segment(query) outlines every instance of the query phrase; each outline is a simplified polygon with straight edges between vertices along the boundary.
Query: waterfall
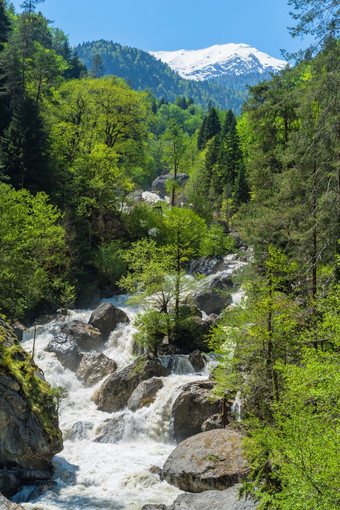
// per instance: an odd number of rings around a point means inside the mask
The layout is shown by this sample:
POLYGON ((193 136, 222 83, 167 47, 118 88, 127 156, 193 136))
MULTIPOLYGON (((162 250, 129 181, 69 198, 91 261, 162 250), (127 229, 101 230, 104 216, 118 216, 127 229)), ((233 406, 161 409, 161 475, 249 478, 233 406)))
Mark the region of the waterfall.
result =
MULTIPOLYGON (((85 387, 73 372, 63 367, 54 354, 46 351, 46 346, 59 331, 60 326, 65 323, 55 320, 36 329, 35 361, 42 369, 48 382, 54 387, 61 386, 69 392, 66 399, 62 401, 60 411, 60 425, 64 439, 64 450, 53 459, 54 472, 52 488, 23 506, 28 510, 140 510, 144 504, 150 503, 170 505, 181 491, 161 480, 158 475, 149 471, 152 466, 162 466, 174 447, 171 430, 171 408, 185 383, 207 378, 208 372, 207 367, 199 374, 195 373, 187 355, 162 356, 161 362, 173 372, 170 376, 162 378, 164 386, 158 392, 153 403, 134 412, 127 409, 114 413, 99 412, 91 397, 103 381, 92 387, 85 387)), ((122 323, 113 331, 105 346, 103 354, 116 361, 119 370, 134 360, 133 348, 134 318, 138 309, 128 304, 126 295, 119 295, 107 301, 124 310, 129 317, 130 323, 122 323)), ((92 310, 75 310, 66 319, 66 323, 75 320, 88 322, 92 310)), ((25 331, 23 347, 32 353, 34 328, 25 331)), ((231 274, 243 264, 228 256, 224 273, 231 274)), ((32 487, 22 489, 16 500, 21 501, 32 491, 32 487)), ((234 407, 238 416, 240 407, 234 407)), ((213 357, 208 363, 214 363, 213 357)))

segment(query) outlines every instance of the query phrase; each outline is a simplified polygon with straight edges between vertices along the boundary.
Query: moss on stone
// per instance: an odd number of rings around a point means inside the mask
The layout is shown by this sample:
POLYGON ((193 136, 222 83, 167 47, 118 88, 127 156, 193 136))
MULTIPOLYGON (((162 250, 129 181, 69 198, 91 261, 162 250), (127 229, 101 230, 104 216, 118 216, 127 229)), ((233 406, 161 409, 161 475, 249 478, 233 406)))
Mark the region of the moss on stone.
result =
POLYGON ((35 372, 39 370, 32 360, 29 354, 25 352, 18 342, 14 334, 8 325, 4 321, 0 319, 0 373, 7 377, 12 377, 18 384, 20 388, 19 392, 25 399, 29 407, 40 423, 51 441, 56 438, 61 439, 61 433, 57 425, 56 393, 47 382, 40 379, 35 372))

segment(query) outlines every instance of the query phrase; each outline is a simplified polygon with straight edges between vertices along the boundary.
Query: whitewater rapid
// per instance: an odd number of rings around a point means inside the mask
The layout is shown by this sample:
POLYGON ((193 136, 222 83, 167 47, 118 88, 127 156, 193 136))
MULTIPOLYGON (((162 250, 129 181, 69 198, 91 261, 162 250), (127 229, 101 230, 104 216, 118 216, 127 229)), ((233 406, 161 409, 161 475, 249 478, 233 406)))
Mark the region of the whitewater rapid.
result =
MULTIPOLYGON (((200 374, 195 373, 187 357, 179 355, 173 363, 173 374, 163 378, 164 386, 157 394, 153 404, 133 412, 126 409, 117 413, 106 413, 98 410, 91 398, 103 381, 89 388, 85 387, 73 372, 63 367, 54 354, 46 351, 46 347, 64 323, 53 321, 43 326, 38 326, 35 347, 35 361, 43 371, 48 382, 54 387, 61 386, 67 390, 69 396, 60 403, 60 425, 64 440, 64 450, 53 459, 54 473, 53 480, 54 486, 36 499, 29 498, 32 487, 23 487, 16 500, 30 499, 30 503, 21 503, 28 510, 140 510, 143 505, 149 503, 170 505, 182 491, 159 479, 159 475, 149 471, 152 466, 162 467, 165 461, 176 445, 172 439, 171 424, 171 409, 184 384, 201 379, 206 379, 208 375, 207 368, 200 374), (120 438, 118 442, 96 442, 113 418, 119 419, 120 438)), ((124 310, 129 317, 131 323, 121 323, 111 335, 103 351, 105 355, 116 361, 119 370, 133 361, 133 321, 137 310, 127 303, 127 296, 121 295, 108 300, 114 305, 124 310)), ((77 310, 70 313, 65 322, 76 320, 88 323, 92 310, 77 310)), ((32 352, 34 329, 25 332, 22 345, 28 352, 32 352)), ((229 275, 240 266, 236 262, 228 272, 229 275)), ((235 301, 239 301, 239 294, 235 293, 235 301)), ((108 434, 108 441, 113 440, 108 434)), ((163 359, 165 365, 169 360, 163 359)))

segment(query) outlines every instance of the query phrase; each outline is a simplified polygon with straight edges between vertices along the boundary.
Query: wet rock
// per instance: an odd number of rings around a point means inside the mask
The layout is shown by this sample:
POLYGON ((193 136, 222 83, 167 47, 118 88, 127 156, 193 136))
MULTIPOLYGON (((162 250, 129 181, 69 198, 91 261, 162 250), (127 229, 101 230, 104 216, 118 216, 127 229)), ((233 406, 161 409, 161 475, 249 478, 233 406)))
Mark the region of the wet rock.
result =
POLYGON ((199 372, 204 368, 205 364, 205 358, 197 348, 196 350, 189 354, 189 361, 190 361, 195 371, 195 372, 199 372))
POLYGON ((162 482, 163 478, 163 472, 161 467, 157 466, 154 465, 153 467, 152 465, 149 471, 153 474, 156 474, 160 479, 162 482))
POLYGON ((24 510, 24 508, 20 505, 13 503, 2 495, 1 493, 0 496, 0 509, 3 510, 24 510))
POLYGON ((154 377, 152 378, 141 382, 133 392, 128 401, 128 410, 135 411, 141 407, 148 406, 154 402, 157 393, 164 385, 163 381, 158 378, 154 377))
POLYGON ((98 306, 92 313, 89 320, 89 324, 98 329, 103 335, 105 339, 108 339, 109 335, 115 328, 118 323, 125 322, 129 322, 128 317, 124 311, 114 306, 110 303, 106 302, 98 306))
POLYGON ((72 321, 72 322, 65 324, 61 327, 61 332, 68 336, 72 340, 83 350, 86 351, 102 349, 106 340, 102 334, 98 329, 94 327, 90 324, 86 324, 79 321, 72 321))
POLYGON ((234 431, 222 429, 204 432, 189 438, 182 442, 177 447, 170 455, 166 461, 163 468, 163 476, 166 481, 182 490, 192 492, 201 492, 209 490, 224 490, 243 480, 249 471, 248 465, 242 455, 241 450, 241 444, 242 436, 234 431))
POLYGON ((117 369, 117 365, 115 361, 109 358, 101 352, 100 354, 94 353, 85 353, 82 358, 75 374, 82 380, 83 380, 86 386, 90 386, 95 384, 101 380, 106 377, 117 369))
POLYGON ((64 439, 67 440, 79 440, 88 439, 89 434, 93 429, 93 424, 92 422, 82 421, 76 421, 72 426, 71 430, 68 431, 64 433, 64 439))
POLYGON ((141 510, 167 510, 168 507, 166 505, 160 504, 146 504, 145 506, 144 504, 141 510))
POLYGON ((211 402, 212 394, 212 390, 215 384, 212 380, 205 380, 186 384, 173 404, 172 413, 174 436, 177 441, 181 441, 189 437, 201 432, 201 428, 204 422, 211 416, 219 412, 220 408, 220 403, 216 400, 211 402))
POLYGON ((132 393, 142 381, 155 377, 160 377, 169 375, 170 371, 163 366, 158 359, 151 355, 146 355, 136 359, 134 363, 129 365, 122 370, 113 374, 106 379, 103 384, 95 394, 93 398, 99 410, 109 412, 116 412, 125 407, 132 393))
POLYGON ((252 501, 248 501, 244 499, 238 500, 238 490, 242 486, 238 484, 228 489, 220 491, 210 490, 195 494, 182 494, 175 499, 174 503, 166 510, 205 510, 209 509, 216 510, 255 510, 256 506, 252 501))
POLYGON ((83 355, 81 351, 76 342, 72 339, 66 334, 59 334, 52 340, 47 344, 46 350, 55 354, 57 358, 64 367, 72 371, 76 371, 79 365, 83 355))
POLYGON ((219 256, 206 256, 194 260, 190 263, 189 272, 191 274, 195 273, 199 273, 207 276, 215 273, 224 269, 224 262, 223 257, 219 256))
POLYGON ((96 432, 100 435, 93 441, 100 443, 116 443, 122 439, 124 435, 125 429, 125 413, 119 416, 112 419, 105 420, 104 424, 98 428, 96 432))
POLYGON ((194 305, 195 305, 203 311, 208 315, 213 314, 220 314, 222 310, 231 305, 232 301, 231 294, 223 290, 213 288, 193 294, 192 301, 194 305))
POLYGON ((21 485, 27 482, 32 484, 41 479, 48 480, 51 476, 51 460, 54 454, 62 450, 62 439, 58 424, 57 412, 52 398, 48 396, 48 385, 40 380, 34 373, 35 366, 30 364, 30 356, 22 349, 12 331, 6 323, 0 319, 0 333, 4 346, 11 346, 5 366, 0 367, 0 491, 7 497, 13 495, 21 485), (20 377, 29 380, 31 389, 28 396, 25 391, 20 379, 16 379, 15 374, 20 369, 20 377))
MULTIPOLYGON (((166 184, 169 179, 174 179, 174 175, 172 174, 165 174, 167 175, 162 175, 156 178, 152 183, 152 191, 157 193, 162 197, 164 197, 166 193, 166 184)), ((189 178, 188 174, 183 173, 179 173, 178 175, 177 173, 177 181, 180 186, 181 186, 186 183, 189 178)))

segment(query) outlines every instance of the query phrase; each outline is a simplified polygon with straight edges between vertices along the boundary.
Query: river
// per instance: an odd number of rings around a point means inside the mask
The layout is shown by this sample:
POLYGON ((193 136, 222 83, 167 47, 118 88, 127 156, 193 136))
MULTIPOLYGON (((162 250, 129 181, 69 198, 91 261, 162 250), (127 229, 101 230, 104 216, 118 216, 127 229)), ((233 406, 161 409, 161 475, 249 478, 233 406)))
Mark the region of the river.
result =
MULTIPOLYGON (((126 410, 111 414, 99 411, 91 398, 102 382, 89 388, 85 387, 72 371, 64 368, 54 355, 44 349, 59 329, 60 323, 53 321, 37 328, 37 333, 35 349, 35 361, 43 370, 46 378, 53 387, 61 386, 68 391, 68 396, 60 404, 60 425, 64 439, 64 450, 53 459, 54 471, 54 486, 34 500, 23 504, 26 510, 113 510, 117 509, 138 510, 146 503, 171 504, 181 491, 161 480, 157 474, 150 472, 152 466, 163 466, 164 462, 175 446, 171 431, 171 408, 183 385, 191 381, 207 378, 209 372, 206 367, 201 374, 196 374, 186 356, 176 356, 172 375, 163 378, 164 386, 158 393, 153 404, 133 412, 126 410), (97 442, 108 420, 122 416, 119 422, 119 442, 97 442)), ((108 300, 114 305, 124 310, 130 318, 130 324, 121 323, 111 335, 103 351, 105 355, 117 362, 119 370, 133 361, 133 319, 137 311, 127 304, 127 296, 121 295, 108 300)), ((76 310, 71 312, 66 321, 78 320, 87 322, 91 314, 91 310, 76 310)), ((33 336, 33 328, 25 332, 22 345, 27 351, 32 352, 33 336)), ((29 492, 33 489, 24 487, 15 500, 28 499, 29 492)), ((233 263, 223 272, 231 274, 240 267, 240 263, 233 263)), ((238 302, 242 293, 235 292, 233 302, 238 302)), ((107 436, 106 441, 115 441, 115 433, 107 436)))

